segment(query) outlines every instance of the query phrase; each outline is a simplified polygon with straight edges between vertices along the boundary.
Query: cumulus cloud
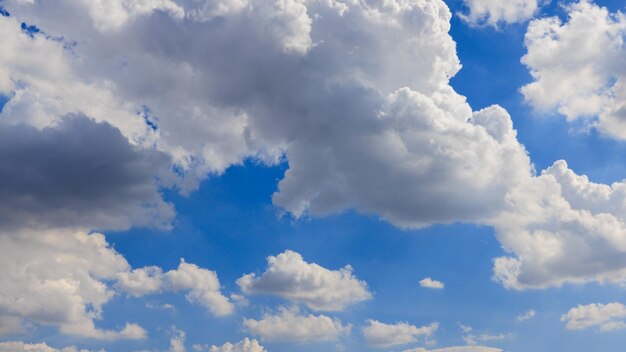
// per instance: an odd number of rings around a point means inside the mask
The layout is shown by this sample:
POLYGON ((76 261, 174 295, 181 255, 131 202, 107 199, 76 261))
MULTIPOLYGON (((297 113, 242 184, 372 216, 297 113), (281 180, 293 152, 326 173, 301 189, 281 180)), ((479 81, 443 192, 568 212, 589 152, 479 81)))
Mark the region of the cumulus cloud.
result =
POLYGON ((351 333, 351 325, 343 325, 339 319, 330 317, 323 315, 316 315, 310 314, 306 315, 300 314, 298 310, 293 308, 280 308, 278 314, 265 314, 260 320, 248 319, 244 319, 243 326, 252 334, 260 337, 262 341, 303 342, 337 341, 341 336, 351 333))
POLYGON ((566 6, 569 18, 564 23, 557 17, 542 18, 531 22, 526 33, 525 42, 528 52, 522 59, 533 77, 533 81, 520 89, 527 100, 535 107, 542 110, 556 109, 570 120, 581 118, 592 118, 591 124, 597 127, 602 133, 620 139, 626 138, 624 124, 626 113, 626 70, 623 64, 626 53, 626 48, 622 45, 626 35, 626 18, 622 12, 612 13, 588 0, 582 0, 566 6))
POLYGON ((366 283, 353 276, 352 269, 349 265, 339 270, 330 270, 313 263, 306 263, 301 255, 293 251, 288 250, 276 256, 267 257, 268 266, 265 272, 258 276, 254 273, 245 275, 238 279, 237 283, 246 294, 273 294, 297 302, 305 304, 311 309, 321 311, 336 311, 343 310, 346 306, 372 298, 371 294, 367 289, 366 283))
POLYGON ((369 346, 377 348, 387 348, 395 346, 418 342, 420 337, 430 337, 438 328, 438 323, 433 323, 429 325, 420 327, 403 322, 392 324, 387 324, 374 320, 368 320, 369 325, 363 328, 363 334, 368 345, 369 346))
POLYGON ((187 263, 182 259, 177 269, 168 271, 164 273, 161 268, 153 266, 135 269, 127 272, 122 272, 117 275, 117 288, 134 296, 140 296, 157 293, 165 291, 189 291, 186 297, 188 301, 202 305, 215 315, 222 316, 231 314, 234 310, 234 305, 220 292, 221 286, 217 274, 213 271, 207 269, 201 268, 194 264, 187 263))
POLYGON ((122 136, 119 130, 107 123, 97 123, 84 116, 68 116, 53 126, 40 129, 24 124, 10 125, 0 124, 0 159, 4 161, 0 167, 0 197, 4 200, 0 205, 0 227, 82 227, 116 229, 125 229, 134 225, 143 226, 168 227, 174 215, 173 206, 162 199, 158 189, 156 176, 168 168, 168 157, 160 152, 138 150, 122 136))
POLYGON ((433 278, 427 277, 419 281, 420 286, 425 288, 436 289, 443 289, 445 285, 444 284, 443 282, 436 280, 431 279, 433 278))
POLYGON ((611 185, 596 184, 570 170, 564 161, 557 161, 554 165, 543 171, 540 176, 531 180, 526 187, 510 194, 512 202, 510 208, 502 213, 496 224, 497 235, 505 250, 516 253, 516 257, 498 257, 494 263, 494 278, 507 287, 517 289, 556 286, 566 283, 582 283, 591 281, 620 283, 626 279, 626 263, 623 258, 625 248, 622 235, 626 227, 623 205, 626 199, 624 182, 617 182, 611 185))
MULTIPOLYGON (((416 228, 436 223, 469 222, 495 226, 499 241, 510 254, 494 262, 494 278, 511 289, 538 288, 570 282, 624 281, 626 269, 619 234, 624 225, 620 214, 596 212, 563 188, 564 181, 548 172, 536 176, 524 147, 518 141, 508 112, 495 105, 476 112, 448 83, 461 67, 449 32, 451 13, 442 0, 385 1, 373 3, 305 0, 283 1, 226 1, 212 2, 153 0, 138 3, 118 0, 100 8, 97 17, 83 0, 54 2, 3 1, 11 16, 0 18, 4 50, 0 54, 0 91, 10 98, 0 114, 2 124, 28 123, 40 130, 56 125, 63 116, 78 111, 117 128, 133 147, 165 154, 177 176, 163 182, 189 192, 207 175, 219 173, 249 157, 271 164, 286 159, 289 166, 272 199, 275 205, 296 216, 323 216, 347 209, 377 215, 399 227, 416 228), (42 32, 28 36, 20 28, 22 22, 36 24, 42 32)), ((610 127, 603 116, 621 116, 622 87, 623 17, 583 1, 570 6, 570 18, 565 25, 552 18, 531 24, 526 40, 529 51, 524 59, 536 81, 522 89, 527 99, 543 106, 562 105, 564 114, 601 113, 599 126, 613 132, 626 129, 610 127), (573 61, 567 47, 579 42, 592 43, 573 61), (570 66, 575 80, 564 80, 570 66), (574 86, 582 89, 572 96, 568 89, 574 86), (552 60, 554 52, 566 59, 552 60), (590 38, 578 42, 566 38, 590 38)), ((351 303, 355 296, 334 305, 319 296, 307 297, 299 293, 287 298, 321 310, 338 310, 351 303)), ((140 213, 124 224, 142 224, 140 213)))
POLYGON ((472 24, 477 25, 485 25, 496 26, 500 23, 513 23, 522 22, 531 19, 536 13, 542 4, 546 2, 545 0, 464 0, 465 5, 469 8, 469 13, 460 15, 463 19, 472 24))
MULTIPOLYGON (((80 230, 58 229, 56 230, 21 230, 9 233, 4 232, 0 233, 0 267, 3 274, 0 278, 0 313, 4 318, 1 323, 19 324, 26 322, 59 327, 61 333, 101 339, 142 339, 146 337, 146 331, 135 324, 128 323, 118 331, 98 329, 94 321, 102 316, 102 306, 112 298, 114 292, 107 287, 106 281, 115 279, 117 273, 129 269, 129 265, 123 257, 110 248, 103 235, 96 233, 88 234, 80 230)), ((0 330, 11 330, 10 327, 3 326, 0 330)), ((20 324, 13 328, 20 330, 20 324)))
POLYGON ((66 347, 59 349, 53 348, 49 346, 45 343, 27 343, 20 341, 11 341, 9 342, 0 342, 0 352, 90 352, 89 350, 83 349, 79 349, 74 346, 66 347))
POLYGON ((561 317, 561 321, 566 322, 566 328, 569 330, 582 330, 594 327, 598 327, 600 331, 605 332, 624 329, 626 328, 626 306, 620 303, 614 302, 613 303, 603 304, 595 303, 597 304, 580 305, 569 310, 566 314, 561 317))
POLYGON ((234 344, 228 342, 220 346, 216 346, 214 345, 210 346, 194 345, 193 348, 194 351, 223 352, 267 352, 259 343, 258 341, 254 339, 244 338, 244 339, 234 344))

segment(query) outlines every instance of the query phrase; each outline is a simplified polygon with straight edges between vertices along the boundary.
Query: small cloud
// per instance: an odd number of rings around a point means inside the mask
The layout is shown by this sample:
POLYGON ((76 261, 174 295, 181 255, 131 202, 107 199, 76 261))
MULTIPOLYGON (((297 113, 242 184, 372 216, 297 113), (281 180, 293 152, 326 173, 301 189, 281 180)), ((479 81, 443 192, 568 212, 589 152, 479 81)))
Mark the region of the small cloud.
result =
POLYGON ((535 310, 531 309, 526 312, 517 316, 517 321, 521 322, 534 318, 536 314, 535 310))
POLYGON ((443 289, 445 285, 443 282, 436 280, 431 279, 433 278, 427 277, 419 281, 420 286, 425 288, 436 289, 443 289))

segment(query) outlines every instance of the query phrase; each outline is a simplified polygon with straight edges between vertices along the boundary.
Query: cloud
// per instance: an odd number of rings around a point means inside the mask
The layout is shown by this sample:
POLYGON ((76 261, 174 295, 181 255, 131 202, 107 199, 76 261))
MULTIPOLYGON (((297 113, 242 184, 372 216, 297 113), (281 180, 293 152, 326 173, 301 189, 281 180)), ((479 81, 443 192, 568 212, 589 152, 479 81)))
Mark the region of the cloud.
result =
POLYGON ((626 323, 624 319, 626 318, 626 306, 620 303, 615 302, 606 304, 596 304, 580 305, 569 310, 566 314, 561 317, 561 321, 566 322, 566 328, 569 330, 582 330, 594 327, 598 327, 600 331, 605 332, 624 329, 626 328, 626 323))
POLYGON ((464 4, 469 8, 469 14, 460 14, 461 18, 473 25, 485 25, 496 26, 501 23, 514 23, 523 22, 532 18, 538 11, 540 7, 545 1, 543 0, 464 0, 464 4))
POLYGON ((482 346, 456 346, 452 347, 439 348, 432 350, 428 350, 424 348, 418 348, 406 350, 402 352, 502 352, 502 349, 482 346))
POLYGON ((368 346, 378 348, 387 348, 395 346, 418 342, 420 337, 426 337, 431 336, 438 329, 438 323, 433 323, 426 326, 419 327, 403 322, 392 324, 387 324, 374 320, 368 320, 369 325, 363 328, 363 334, 368 345, 368 346))
POLYGON ((172 328, 173 332, 173 336, 170 339, 170 347, 168 351, 169 352, 184 352, 186 351, 185 344, 186 335, 184 331, 176 329, 175 327, 172 328))
POLYGON ((89 350, 83 349, 79 349, 74 346, 67 347, 59 349, 53 348, 49 346, 45 343, 27 343, 19 341, 10 341, 8 342, 0 342, 0 352, 90 352, 89 350))
POLYGON ((293 251, 288 250, 276 256, 267 257, 268 265, 266 271, 257 277, 254 273, 245 275, 238 279, 237 283, 246 294, 270 294, 279 296, 295 302, 302 303, 314 310, 321 311, 341 311, 348 305, 370 299, 372 294, 367 290, 367 284, 353 276, 352 269, 349 265, 339 270, 330 270, 313 263, 306 263, 300 254, 293 251))
POLYGON ((82 115, 65 117, 54 126, 39 129, 25 124, 11 125, 0 124, 0 159, 4 160, 0 168, 0 197, 4 200, 0 205, 0 227, 84 227, 114 229, 125 229, 134 225, 141 226, 168 227, 174 216, 174 207, 162 199, 158 189, 156 177, 162 170, 167 170, 168 156, 158 152, 137 149, 122 136, 119 130, 106 123, 97 123, 82 115))
MULTIPOLYGON (((602 213, 577 203, 576 197, 561 189, 565 181, 547 172, 537 175, 505 109, 494 105, 476 112, 448 83, 460 68, 453 39, 449 36, 451 13, 443 0, 339 3, 335 1, 227 1, 209 4, 192 1, 177 2, 178 9, 169 1, 146 1, 141 9, 120 0, 100 9, 102 18, 111 18, 112 25, 93 16, 84 2, 64 0, 53 3, 3 1, 11 16, 0 18, 4 49, 0 55, 0 92, 10 97, 1 114, 3 124, 27 123, 41 129, 55 125, 68 113, 79 112, 116 127, 131 145, 167 156, 176 176, 169 175, 162 183, 188 193, 203 179, 250 158, 271 164, 286 160, 289 166, 272 199, 274 204, 296 217, 322 216, 350 209, 378 216, 401 228, 417 228, 437 223, 467 222, 494 226, 507 256, 494 260, 494 278, 508 288, 526 289, 592 281, 620 282, 626 278, 626 264, 618 234, 626 227, 619 213, 602 213), (42 31, 29 37, 19 29, 22 22, 36 24, 42 31)), ((622 89, 623 15, 614 15, 586 1, 569 6, 570 18, 566 25, 553 18, 531 23, 526 40, 529 51, 524 60, 536 80, 522 89, 527 99, 537 106, 561 105, 564 114, 601 113, 599 128, 614 131, 626 130, 601 121, 619 121, 601 116, 621 116, 622 89), (570 49, 588 35, 600 38, 583 51, 570 49), (579 87, 583 93, 569 94, 570 87, 579 87), (573 51, 581 53, 572 61, 573 51)), ((320 298, 290 298, 321 309, 339 310, 352 301, 339 302, 336 307, 320 298)), ((140 212, 115 225, 122 227, 146 223, 140 212)))
POLYGON ((558 161, 526 186, 510 194, 511 207, 503 212, 495 223, 498 237, 505 250, 515 253, 516 257, 498 257, 494 263, 494 279, 509 288, 518 289, 558 286, 564 283, 607 282, 621 283, 626 279, 626 262, 622 259, 626 247, 622 235, 626 228, 626 219, 623 205, 626 200, 625 182, 617 182, 611 185, 597 184, 589 181, 587 177, 576 175, 564 161, 558 161))
MULTIPOLYGON (((106 281, 115 279, 117 273, 128 269, 129 265, 123 257, 110 248, 103 235, 96 233, 89 234, 79 230, 64 229, 48 230, 36 230, 24 229, 10 233, 4 232, 0 233, 0 268, 3 274, 0 278, 0 315, 4 316, 0 323, 14 324, 13 330, 20 330, 22 322, 27 322, 58 327, 62 333, 86 337, 111 340, 120 339, 142 339, 146 337, 146 331, 135 324, 128 323, 118 331, 98 329, 94 323, 102 314, 102 308, 115 293, 107 287, 106 281)), ((10 331, 12 327, 2 326, 0 331, 10 331)))
POLYGON ((536 311, 532 309, 531 309, 517 316, 516 320, 520 322, 521 322, 534 318, 536 315, 536 311))
POLYGON ((436 280, 431 279, 433 278, 428 277, 419 281, 420 286, 425 288, 436 289, 443 289, 445 285, 444 284, 443 282, 436 280))
POLYGON ((245 338, 244 339, 234 344, 228 342, 223 345, 219 346, 208 346, 194 345, 193 350, 198 352, 202 351, 215 352, 268 352, 259 344, 258 340, 245 338))
POLYGON ((626 18, 622 12, 610 13, 605 7, 601 7, 591 1, 583 0, 565 6, 569 16, 565 23, 555 16, 531 21, 526 34, 525 42, 528 52, 521 60, 529 69, 534 81, 521 88, 522 95, 535 107, 541 110, 555 109, 570 120, 581 118, 591 119, 590 124, 606 135, 620 139, 626 138, 623 122, 626 115, 626 70, 623 65, 626 49, 622 44, 626 36, 626 18))
POLYGON ((459 326, 464 334, 463 339, 468 346, 475 346, 482 342, 495 341, 509 339, 513 338, 513 334, 501 334, 503 333, 495 334, 490 334, 486 333, 482 334, 476 334, 472 333, 473 329, 472 327, 460 324, 459 326))
POLYGON ((300 342, 298 343, 329 341, 336 341, 342 336, 350 333, 351 329, 351 325, 343 325, 339 319, 330 317, 323 315, 301 315, 296 309, 280 308, 278 314, 265 314, 260 320, 248 319, 244 319, 243 326, 252 334, 260 337, 262 341, 300 342))
POLYGON ((177 269, 168 271, 164 273, 161 268, 155 266, 140 268, 127 272, 122 272, 117 275, 117 282, 116 287, 120 290, 137 297, 149 294, 159 293, 165 291, 189 291, 186 297, 188 301, 199 304, 205 307, 213 314, 219 316, 230 315, 234 310, 234 305, 220 292, 221 286, 217 274, 213 271, 198 267, 198 265, 187 263, 182 259, 177 269))

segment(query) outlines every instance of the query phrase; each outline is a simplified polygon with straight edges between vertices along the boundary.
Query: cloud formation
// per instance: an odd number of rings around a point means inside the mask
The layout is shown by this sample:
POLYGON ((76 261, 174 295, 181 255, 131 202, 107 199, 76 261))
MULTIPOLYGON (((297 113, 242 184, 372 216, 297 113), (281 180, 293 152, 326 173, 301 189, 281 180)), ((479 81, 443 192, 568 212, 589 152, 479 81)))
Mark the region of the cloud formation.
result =
POLYGON ((118 280, 116 286, 120 290, 137 297, 149 294, 159 293, 165 291, 188 291, 186 297, 188 301, 202 305, 206 308, 213 314, 217 316, 222 316, 231 314, 234 310, 234 305, 221 292, 221 286, 217 274, 213 271, 198 267, 198 265, 187 263, 182 259, 177 269, 168 271, 164 273, 161 268, 153 266, 135 269, 128 272, 122 272, 117 275, 118 280))
POLYGON ((626 113, 626 69, 623 64, 626 53, 623 43, 626 36, 626 17, 622 12, 610 13, 607 9, 587 0, 581 0, 565 6, 569 18, 563 23, 557 16, 534 20, 529 25, 525 39, 527 53, 521 60, 529 69, 534 81, 521 88, 523 95, 535 107, 541 110, 555 109, 570 120, 582 118, 589 120, 589 124, 605 134, 618 139, 626 139, 624 124, 626 113))
POLYGON ((228 342, 220 346, 216 346, 206 347, 198 345, 195 345, 193 349, 195 351, 222 352, 267 352, 259 343, 258 341, 254 339, 244 338, 244 339, 234 344, 228 342))
POLYGON ((62 333, 86 337, 111 340, 122 339, 142 339, 146 337, 146 331, 137 325, 128 323, 118 331, 100 329, 94 323, 102 314, 102 306, 111 299, 115 292, 106 285, 106 280, 114 280, 118 272, 128 270, 129 266, 125 259, 111 248, 102 234, 95 233, 89 234, 79 230, 64 229, 50 230, 37 230, 26 229, 8 233, 0 232, 0 267, 3 273, 0 277, 0 316, 0 324, 10 324, 1 326, 0 330, 9 333, 24 330, 23 324, 27 322, 58 327, 62 333))
POLYGON ((306 263, 299 253, 288 250, 276 256, 267 257, 268 266, 265 272, 258 276, 253 273, 245 275, 238 279, 237 283, 246 294, 267 294, 276 295, 306 305, 311 309, 319 311, 339 311, 350 305, 369 299, 373 296, 367 289, 367 284, 353 276, 352 269, 349 265, 339 270, 330 270, 313 263, 306 263))
POLYGON ((420 327, 403 322, 392 324, 381 323, 381 322, 374 320, 368 320, 369 325, 363 328, 363 334, 368 345, 368 346, 378 348, 387 348, 395 346, 418 342, 420 337, 430 337, 438 328, 438 323, 433 323, 429 325, 420 327))
POLYGON ((561 317, 561 321, 565 322, 567 330, 582 330, 594 327, 598 327, 600 331, 605 332, 624 329, 626 328, 626 306, 620 303, 614 302, 613 303, 603 304, 598 303, 585 305, 580 305, 571 309, 561 317))
POLYGON ((0 352, 90 352, 89 350, 83 349, 79 349, 74 346, 66 347, 59 349, 53 348, 49 346, 45 343, 27 343, 19 341, 10 341, 8 342, 0 342, 0 352))
POLYGON ((546 0, 464 0, 465 5, 469 8, 469 13, 465 14, 460 14, 461 18, 473 25, 487 25, 496 27, 501 23, 514 23, 523 22, 532 18, 538 11, 540 7, 546 0))
POLYGON ((446 286, 443 282, 436 280, 431 279, 433 278, 428 277, 419 281, 420 286, 425 288, 436 289, 442 289, 446 286))
POLYGON ((260 337, 262 341, 298 342, 300 343, 330 341, 336 341, 341 337, 350 333, 351 329, 351 325, 343 325, 339 319, 329 317, 324 315, 302 314, 296 309, 282 307, 277 314, 265 314, 260 320, 248 319, 244 319, 243 326, 252 334, 260 337))

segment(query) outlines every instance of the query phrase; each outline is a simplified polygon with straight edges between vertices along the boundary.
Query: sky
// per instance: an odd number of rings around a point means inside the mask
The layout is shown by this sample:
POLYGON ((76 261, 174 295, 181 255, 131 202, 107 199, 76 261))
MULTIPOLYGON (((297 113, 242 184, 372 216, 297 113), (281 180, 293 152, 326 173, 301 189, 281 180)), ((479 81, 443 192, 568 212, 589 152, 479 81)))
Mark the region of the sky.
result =
POLYGON ((626 113, 626 6, 622 0, 97 0, 0 0, 0 317, 0 352, 302 352, 335 351, 429 352, 622 351, 626 340, 626 113))

